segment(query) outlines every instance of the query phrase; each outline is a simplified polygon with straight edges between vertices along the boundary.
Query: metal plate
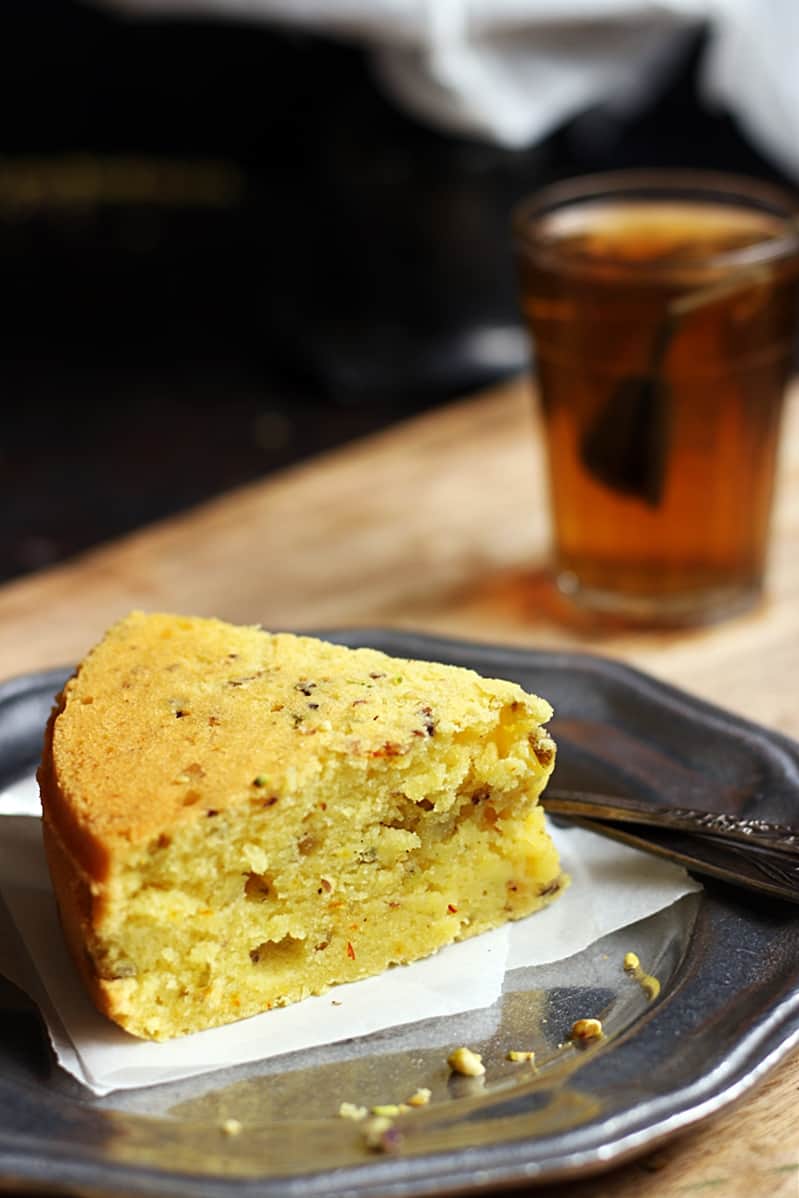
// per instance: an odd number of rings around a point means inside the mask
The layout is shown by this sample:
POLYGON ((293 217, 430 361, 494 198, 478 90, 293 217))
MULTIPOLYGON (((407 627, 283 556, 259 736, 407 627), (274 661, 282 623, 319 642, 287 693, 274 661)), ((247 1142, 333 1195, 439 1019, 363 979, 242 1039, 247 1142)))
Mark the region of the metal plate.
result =
MULTIPOLYGON (((190 1198, 391 1194, 421 1196, 572 1177, 617 1163, 726 1104, 799 1042, 799 917, 794 907, 708 883, 703 891, 557 965, 513 972, 496 1007, 448 1020, 431 1020, 365 1038, 159 1087, 94 1098, 53 1064, 39 1016, 28 1000, 7 982, 0 985, 0 1188, 13 1183, 90 1193, 181 1195, 190 1198), (433 1089, 431 1105, 406 1118, 399 1152, 384 1156, 366 1152, 358 1125, 336 1116, 342 1099, 367 1105, 401 1100, 421 1085, 433 1089), (444 1058, 455 1043, 468 1043, 485 1055, 487 1079, 449 1078, 444 1058), (620 960, 633 949, 662 982, 661 997, 653 1004, 622 971, 620 960), (608 1037, 582 1052, 564 1043, 575 1017, 601 1016, 608 1037), (537 1072, 505 1061, 506 1049, 522 1046, 537 1050, 537 1072), (244 1124, 240 1136, 225 1136, 220 1125, 229 1117, 244 1124)), ((391 653, 471 666, 486 675, 511 678, 550 699, 557 711, 551 728, 559 743, 558 782, 563 785, 799 823, 799 746, 621 665, 588 655, 495 648, 394 632, 356 630, 325 635, 349 645, 368 644, 391 653)), ((35 767, 51 699, 66 675, 63 670, 14 680, 0 689, 0 787, 35 767)))

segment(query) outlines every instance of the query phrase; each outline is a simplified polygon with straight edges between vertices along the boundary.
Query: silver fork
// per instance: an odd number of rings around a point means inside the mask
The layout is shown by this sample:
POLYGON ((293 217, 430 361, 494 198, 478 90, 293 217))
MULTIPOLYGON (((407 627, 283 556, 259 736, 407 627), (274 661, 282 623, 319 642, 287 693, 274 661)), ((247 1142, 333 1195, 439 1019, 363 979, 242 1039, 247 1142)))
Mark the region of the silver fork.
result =
POLYGON ((540 801, 547 812, 604 835, 675 861, 696 872, 710 875, 740 886, 799 903, 799 828, 756 818, 743 818, 729 813, 667 806, 621 796, 578 791, 555 787, 546 789, 540 801))

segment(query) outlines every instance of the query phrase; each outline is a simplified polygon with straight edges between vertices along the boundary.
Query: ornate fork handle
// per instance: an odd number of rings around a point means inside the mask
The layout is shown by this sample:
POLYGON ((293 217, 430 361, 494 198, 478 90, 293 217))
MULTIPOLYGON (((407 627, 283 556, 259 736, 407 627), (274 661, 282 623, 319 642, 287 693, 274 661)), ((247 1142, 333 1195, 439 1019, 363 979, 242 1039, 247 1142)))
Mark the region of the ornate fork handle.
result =
POLYGON ((742 819, 729 814, 698 811, 687 808, 677 808, 672 811, 681 829, 704 835, 714 835, 728 840, 741 841, 752 845, 793 854, 799 854, 799 831, 789 826, 760 819, 742 819))
POLYGON ((728 813, 720 813, 681 807, 674 808, 651 804, 630 798, 551 788, 544 792, 540 803, 552 814, 582 816, 593 819, 654 826, 674 831, 680 831, 728 842, 734 842, 799 858, 799 828, 760 819, 743 819, 728 813))

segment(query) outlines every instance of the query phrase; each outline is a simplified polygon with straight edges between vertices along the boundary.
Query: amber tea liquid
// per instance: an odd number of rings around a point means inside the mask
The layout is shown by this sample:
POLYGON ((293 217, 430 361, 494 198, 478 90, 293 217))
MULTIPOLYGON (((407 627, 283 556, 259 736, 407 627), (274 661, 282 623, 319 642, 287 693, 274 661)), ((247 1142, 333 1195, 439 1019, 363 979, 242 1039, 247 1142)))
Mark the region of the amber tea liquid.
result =
POLYGON ((704 199, 607 197, 563 206, 535 218, 533 246, 521 244, 520 261, 523 308, 532 336, 547 439, 557 578, 561 588, 585 606, 658 621, 690 622, 716 618, 749 605, 762 588, 783 395, 792 364, 796 333, 797 255, 767 252, 785 242, 785 220, 764 210, 704 199))

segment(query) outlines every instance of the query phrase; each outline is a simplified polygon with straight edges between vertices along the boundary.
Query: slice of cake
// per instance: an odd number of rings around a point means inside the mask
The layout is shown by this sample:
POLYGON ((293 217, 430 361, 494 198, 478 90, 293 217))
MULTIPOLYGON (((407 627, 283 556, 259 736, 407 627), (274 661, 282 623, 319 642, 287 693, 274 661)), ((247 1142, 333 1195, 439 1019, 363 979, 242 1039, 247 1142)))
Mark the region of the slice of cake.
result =
POLYGON ((113 627, 68 682, 50 720, 40 772, 46 850, 68 944, 93 1001, 109 1017, 137 1036, 162 1039, 226 1023, 425 956, 443 945, 528 914, 550 900, 561 884, 558 860, 536 800, 553 768, 555 747, 544 726, 552 708, 509 681, 489 681, 467 669, 389 657, 382 653, 204 619, 135 613, 113 627))

